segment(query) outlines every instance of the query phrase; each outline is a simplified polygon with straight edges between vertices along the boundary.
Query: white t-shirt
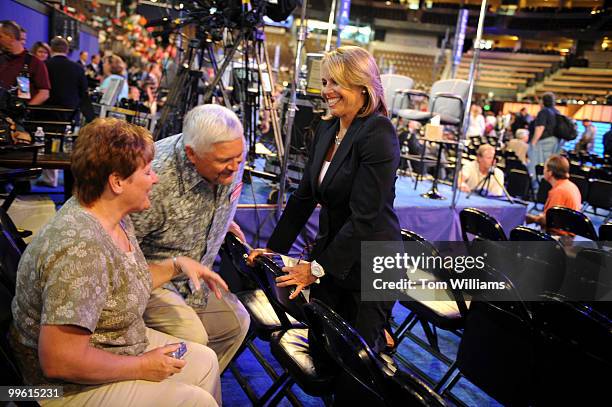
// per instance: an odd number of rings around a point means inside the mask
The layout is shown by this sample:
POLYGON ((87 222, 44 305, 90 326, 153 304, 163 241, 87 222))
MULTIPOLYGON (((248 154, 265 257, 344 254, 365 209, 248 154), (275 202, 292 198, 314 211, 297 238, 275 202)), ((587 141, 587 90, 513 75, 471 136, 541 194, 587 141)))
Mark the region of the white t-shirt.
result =
POLYGON ((504 184, 504 173, 498 168, 494 168, 494 176, 499 182, 498 184, 493 177, 483 185, 480 184, 482 180, 486 177, 488 173, 482 174, 479 169, 478 162, 475 160, 464 165, 461 170, 462 176, 462 182, 466 184, 472 190, 478 186, 478 190, 483 186, 483 191, 487 189, 489 196, 501 196, 503 193, 502 185, 504 184))
POLYGON ((483 136, 486 127, 485 120, 482 114, 475 117, 470 116, 469 121, 469 126, 467 132, 467 137, 476 136, 483 136))

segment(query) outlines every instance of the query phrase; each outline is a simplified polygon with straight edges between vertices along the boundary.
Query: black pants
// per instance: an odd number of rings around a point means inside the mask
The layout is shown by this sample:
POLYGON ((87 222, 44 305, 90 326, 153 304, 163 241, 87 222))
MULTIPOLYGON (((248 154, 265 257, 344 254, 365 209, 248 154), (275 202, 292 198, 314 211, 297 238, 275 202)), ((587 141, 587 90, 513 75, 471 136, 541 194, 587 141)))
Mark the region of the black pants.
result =
MULTIPOLYGON (((321 278, 321 283, 311 285, 311 298, 321 300, 347 321, 361 336, 376 354, 385 348, 386 342, 384 328, 388 326, 388 322, 394 302, 372 301, 361 301, 361 293, 357 290, 346 289, 334 281, 331 276, 321 278)), ((309 335, 309 346, 313 361, 317 370, 330 371, 338 373, 334 401, 335 406, 353 405, 366 405, 370 406, 379 404, 378 400, 366 390, 345 371, 338 371, 338 368, 312 335, 309 335)))

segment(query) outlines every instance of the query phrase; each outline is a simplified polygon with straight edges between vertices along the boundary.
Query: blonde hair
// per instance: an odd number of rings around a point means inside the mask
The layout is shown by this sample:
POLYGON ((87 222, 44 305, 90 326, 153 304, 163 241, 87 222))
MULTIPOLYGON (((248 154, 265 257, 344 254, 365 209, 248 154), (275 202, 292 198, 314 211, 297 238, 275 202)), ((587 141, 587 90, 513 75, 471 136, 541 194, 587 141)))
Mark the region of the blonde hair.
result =
POLYGON ((326 53, 322 61, 322 69, 326 69, 329 73, 330 77, 340 86, 347 89, 356 86, 364 87, 366 99, 365 104, 358 113, 356 117, 361 117, 368 116, 376 112, 387 116, 388 112, 384 96, 384 92, 378 68, 372 55, 364 49, 356 46, 343 46, 326 53))

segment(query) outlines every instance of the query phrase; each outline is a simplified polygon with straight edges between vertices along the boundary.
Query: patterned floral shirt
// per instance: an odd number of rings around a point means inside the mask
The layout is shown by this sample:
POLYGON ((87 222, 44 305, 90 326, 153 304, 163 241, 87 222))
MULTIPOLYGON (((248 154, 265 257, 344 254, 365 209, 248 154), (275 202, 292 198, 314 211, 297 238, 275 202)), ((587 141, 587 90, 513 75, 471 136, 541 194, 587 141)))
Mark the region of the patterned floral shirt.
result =
POLYGON ((11 341, 15 346, 18 360, 27 381, 32 384, 45 383, 38 359, 37 348, 41 325, 75 325, 86 329, 92 333, 90 341, 92 346, 112 353, 124 355, 137 355, 142 353, 148 345, 143 315, 152 287, 152 281, 147 263, 139 248, 130 219, 125 217, 121 223, 133 248, 132 252, 126 253, 118 248, 96 218, 79 205, 75 198, 70 198, 48 224, 40 230, 23 254, 18 267, 16 293, 12 306, 14 320, 11 329, 11 341))
MULTIPOLYGON (((156 152, 152 167, 160 179, 150 194, 151 206, 148 210, 131 215, 142 251, 147 259, 155 261, 175 256, 183 255, 199 261, 211 269, 235 212, 242 185, 243 164, 241 164, 231 184, 226 186, 220 185, 214 186, 207 182, 197 171, 194 165, 187 159, 182 133, 155 142, 156 152)), ((180 276, 172 282, 181 293, 186 294, 183 286, 187 280, 180 276)))

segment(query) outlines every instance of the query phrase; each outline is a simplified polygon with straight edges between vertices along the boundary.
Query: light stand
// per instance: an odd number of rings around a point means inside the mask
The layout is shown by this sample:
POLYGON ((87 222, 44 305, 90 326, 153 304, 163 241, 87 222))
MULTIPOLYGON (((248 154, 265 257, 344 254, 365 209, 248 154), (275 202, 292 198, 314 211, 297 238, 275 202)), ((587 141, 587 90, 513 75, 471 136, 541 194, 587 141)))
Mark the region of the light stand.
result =
POLYGON ((294 119, 296 110, 297 88, 299 81, 299 76, 302 52, 307 33, 307 27, 305 21, 306 11, 308 0, 303 0, 300 15, 300 25, 298 32, 296 55, 295 59, 293 80, 291 86, 290 101, 287 112, 285 127, 284 154, 281 161, 282 165, 279 180, 279 191, 277 205, 277 217, 280 218, 283 206, 288 167, 289 156, 294 119))
POLYGON ((487 0, 482 0, 477 28, 476 37, 474 40, 474 52, 470 66, 468 77, 469 83, 468 92, 464 108, 463 122, 457 152, 456 164, 452 190, 453 194, 451 208, 454 209, 458 198, 458 181, 461 170, 461 166, 462 156, 466 134, 469 125, 470 111, 474 88, 474 74, 476 65, 479 61, 480 48, 486 11, 487 0))

